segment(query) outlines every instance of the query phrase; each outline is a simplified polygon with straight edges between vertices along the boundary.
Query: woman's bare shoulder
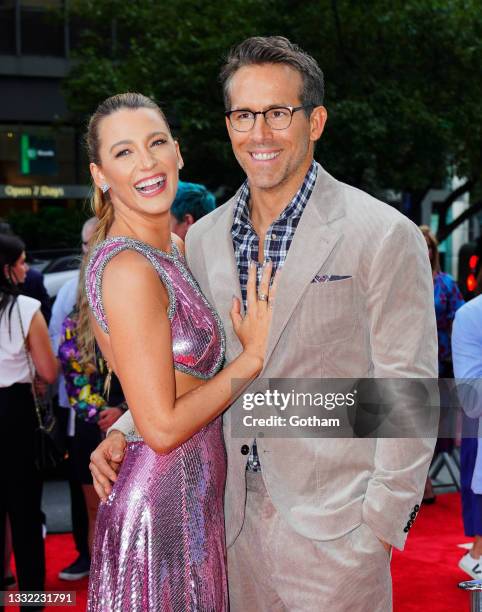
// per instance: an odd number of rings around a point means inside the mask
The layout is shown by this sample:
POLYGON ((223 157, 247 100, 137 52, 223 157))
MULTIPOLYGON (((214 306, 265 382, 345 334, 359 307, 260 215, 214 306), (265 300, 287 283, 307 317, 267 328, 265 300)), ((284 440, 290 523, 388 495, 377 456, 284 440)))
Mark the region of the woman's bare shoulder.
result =
POLYGON ((159 277, 154 267, 146 258, 143 254, 133 250, 125 250, 116 255, 106 266, 103 276, 103 286, 104 290, 109 288, 122 290, 123 292, 135 290, 149 293, 155 288, 160 288, 159 277))

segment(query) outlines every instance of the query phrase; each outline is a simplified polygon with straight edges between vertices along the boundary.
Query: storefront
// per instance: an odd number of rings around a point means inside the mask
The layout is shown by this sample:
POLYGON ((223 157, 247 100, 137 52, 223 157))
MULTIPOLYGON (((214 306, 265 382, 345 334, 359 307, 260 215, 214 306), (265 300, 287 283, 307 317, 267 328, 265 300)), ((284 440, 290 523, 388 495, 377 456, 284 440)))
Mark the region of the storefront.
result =
POLYGON ((42 204, 55 205, 63 207, 71 207, 79 204, 78 200, 84 202, 89 198, 90 190, 88 186, 82 185, 34 184, 28 185, 4 184, 0 184, 0 217, 8 217, 9 213, 20 210, 25 211, 29 210, 33 213, 37 213, 42 204))

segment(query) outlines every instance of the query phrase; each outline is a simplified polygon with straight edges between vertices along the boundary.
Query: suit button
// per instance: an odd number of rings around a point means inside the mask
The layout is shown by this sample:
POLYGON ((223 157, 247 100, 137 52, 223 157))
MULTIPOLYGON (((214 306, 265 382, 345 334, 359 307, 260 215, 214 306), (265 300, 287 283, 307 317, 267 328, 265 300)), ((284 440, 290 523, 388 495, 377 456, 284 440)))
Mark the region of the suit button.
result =
POLYGON ((417 503, 414 507, 414 511, 417 512, 419 511, 420 507, 417 503))
POLYGON ((415 511, 413 512, 412 512, 410 516, 413 521, 416 518, 417 514, 415 511))
POLYGON ((247 445, 243 445, 241 448, 241 454, 244 455, 248 455, 249 453, 249 446, 247 445))
POLYGON ((409 528, 410 527, 406 526, 403 531, 406 533, 408 533, 409 529, 409 528))

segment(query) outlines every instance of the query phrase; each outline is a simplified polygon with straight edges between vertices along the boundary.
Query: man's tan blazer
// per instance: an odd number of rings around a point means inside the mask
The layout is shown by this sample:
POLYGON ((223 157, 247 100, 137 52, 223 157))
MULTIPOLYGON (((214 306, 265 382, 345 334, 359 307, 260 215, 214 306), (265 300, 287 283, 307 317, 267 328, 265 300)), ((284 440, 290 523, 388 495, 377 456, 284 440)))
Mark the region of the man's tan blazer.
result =
MULTIPOLYGON (((398 211, 360 191, 336 180, 319 166, 315 187, 297 228, 280 278, 264 369, 261 378, 280 378, 437 377, 437 341, 432 277, 426 244, 419 229, 398 211), (321 283, 312 283, 316 275, 350 276, 346 279, 321 283)), ((279 439, 266 437, 257 441, 264 482, 275 506, 292 528, 306 537, 323 540, 338 538, 364 521, 380 538, 402 549, 407 534, 404 530, 421 499, 434 444, 434 439, 279 439)), ((229 314, 233 294, 241 296, 231 234, 235 197, 191 227, 186 238, 187 263, 205 295, 220 315, 226 329, 228 362, 242 350, 232 327, 229 314)), ((228 546, 235 540, 243 525, 246 456, 241 453, 242 445, 252 445, 253 439, 238 439, 231 436, 231 413, 242 408, 239 401, 224 414, 225 441, 228 459, 228 472, 225 502, 228 546)))
MULTIPOLYGON (((425 240, 417 227, 393 208, 348 185, 338 182, 319 166, 316 183, 299 223, 280 277, 262 378, 431 378, 437 376, 437 340, 432 277, 425 240), (312 282, 317 275, 349 277, 331 282, 312 282)), ((307 538, 330 540, 341 536, 365 522, 378 537, 399 548, 403 548, 407 533, 419 506, 435 441, 431 439, 285 439, 267 437, 257 440, 264 482, 274 505, 292 528, 307 538)), ((237 356, 242 348, 231 326, 230 313, 233 295, 241 295, 230 230, 236 201, 235 197, 193 225, 186 236, 186 254, 188 265, 207 298, 220 315, 226 329, 228 362, 237 356)), ((228 467, 225 501, 227 542, 230 546, 239 534, 243 524, 246 493, 246 455, 241 452, 243 446, 252 444, 253 438, 239 439, 231 435, 231 415, 242 407, 239 400, 223 415, 228 467)), ((127 432, 133 426, 124 420, 114 428, 127 432)))

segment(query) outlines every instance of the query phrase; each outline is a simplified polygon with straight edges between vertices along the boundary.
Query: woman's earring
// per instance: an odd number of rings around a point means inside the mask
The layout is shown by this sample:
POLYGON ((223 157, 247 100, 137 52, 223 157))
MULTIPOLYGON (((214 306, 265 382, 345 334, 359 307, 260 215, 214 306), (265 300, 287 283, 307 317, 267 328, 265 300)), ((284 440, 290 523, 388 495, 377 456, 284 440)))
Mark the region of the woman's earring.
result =
POLYGON ((101 188, 103 194, 107 193, 107 192, 110 188, 110 186, 106 183, 104 183, 101 188))

